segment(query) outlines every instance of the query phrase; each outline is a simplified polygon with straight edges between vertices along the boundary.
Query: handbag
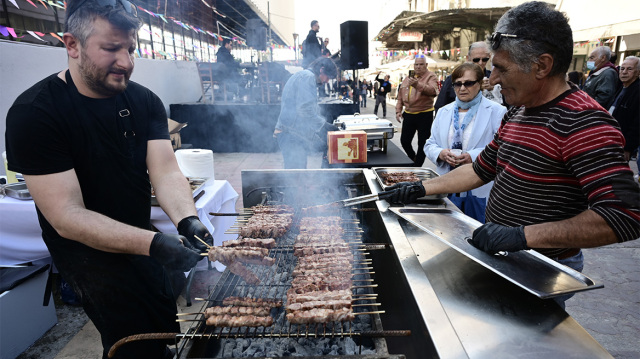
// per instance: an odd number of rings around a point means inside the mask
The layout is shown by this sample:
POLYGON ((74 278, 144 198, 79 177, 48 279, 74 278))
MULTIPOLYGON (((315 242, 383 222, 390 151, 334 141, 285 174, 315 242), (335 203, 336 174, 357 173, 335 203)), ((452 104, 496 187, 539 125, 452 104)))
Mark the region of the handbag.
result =
POLYGON ((482 223, 485 223, 486 199, 478 197, 472 194, 471 191, 467 191, 465 196, 460 196, 457 194, 449 194, 448 197, 452 203, 458 207, 464 214, 477 220, 482 223))

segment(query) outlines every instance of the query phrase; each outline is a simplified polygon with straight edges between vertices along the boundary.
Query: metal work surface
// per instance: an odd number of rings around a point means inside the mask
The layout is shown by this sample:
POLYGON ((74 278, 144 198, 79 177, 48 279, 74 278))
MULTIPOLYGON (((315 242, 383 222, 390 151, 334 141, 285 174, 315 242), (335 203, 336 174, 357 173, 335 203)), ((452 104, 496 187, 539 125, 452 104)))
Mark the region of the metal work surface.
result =
MULTIPOLYGON (((405 277, 419 311, 417 318, 422 318, 440 358, 611 358, 610 354, 552 299, 540 299, 475 262, 432 235, 396 215, 385 201, 378 201, 377 207, 401 266, 399 273, 405 277)), ((444 203, 411 207, 420 209, 437 208, 456 211, 455 207, 446 199, 444 203)), ((374 174, 370 171, 364 171, 372 192, 382 191, 374 174)), ((391 349, 392 342, 387 341, 391 349)), ((452 229, 446 226, 448 232, 452 229)))
POLYGON ((591 279, 576 271, 544 256, 532 250, 492 255, 488 254, 468 243, 467 238, 471 237, 473 230, 480 226, 479 222, 461 213, 447 209, 413 208, 391 208, 390 210, 455 249, 469 258, 536 296, 543 299, 566 294, 604 287, 600 284, 594 283, 591 279))

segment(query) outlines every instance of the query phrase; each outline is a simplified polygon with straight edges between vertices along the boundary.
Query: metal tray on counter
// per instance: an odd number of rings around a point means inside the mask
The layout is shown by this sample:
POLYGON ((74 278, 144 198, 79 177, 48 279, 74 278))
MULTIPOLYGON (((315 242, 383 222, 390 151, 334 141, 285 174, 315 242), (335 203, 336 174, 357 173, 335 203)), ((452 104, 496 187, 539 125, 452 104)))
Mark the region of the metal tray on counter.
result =
MULTIPOLYGON (((191 186, 193 196, 195 199, 202 190, 204 186, 209 179, 210 178, 204 178, 188 177, 189 182, 191 186)), ((159 206, 156 196, 152 194, 151 199, 151 205, 154 206, 159 206)))
MULTIPOLYGON (((471 237, 473 232, 481 223, 459 212, 446 209, 400 208, 389 208, 392 212, 453 248, 472 260, 532 294, 543 299, 604 287, 581 273, 563 265, 533 250, 527 250, 491 255, 471 245, 467 239, 471 237)), ((420 252, 419 244, 414 250, 420 252)))
MULTIPOLYGON (((422 181, 438 177, 439 175, 434 171, 430 169, 426 169, 421 167, 373 167, 372 170, 374 173, 378 182, 382 188, 383 192, 389 189, 390 185, 386 185, 383 178, 381 174, 388 173, 398 172, 405 173, 412 172, 416 174, 418 178, 422 181)), ((420 199, 431 200, 446 198, 446 194, 438 194, 434 195, 428 195, 420 198, 420 199)))
POLYGON ((6 196, 22 200, 31 200, 32 198, 27 187, 25 182, 19 182, 17 183, 9 184, 2 186, 2 191, 6 196))

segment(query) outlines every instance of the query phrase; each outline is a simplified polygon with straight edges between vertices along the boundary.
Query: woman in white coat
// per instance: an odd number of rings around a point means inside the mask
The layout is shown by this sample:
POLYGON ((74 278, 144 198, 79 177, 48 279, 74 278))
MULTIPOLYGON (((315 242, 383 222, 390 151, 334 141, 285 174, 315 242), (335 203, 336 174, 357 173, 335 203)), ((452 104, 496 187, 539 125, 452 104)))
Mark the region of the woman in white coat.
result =
MULTIPOLYGON (((458 166, 472 163, 483 149, 489 144, 500 127, 502 118, 507 111, 505 107, 483 97, 481 90, 481 84, 484 77, 484 73, 481 67, 473 63, 465 63, 458 66, 452 73, 452 82, 456 97, 455 101, 443 107, 438 111, 431 130, 431 136, 425 144, 424 151, 427 157, 437 166, 436 172, 441 175, 446 173, 458 166)), ((466 193, 456 194, 450 194, 449 198, 465 213, 484 223, 484 210, 493 182, 487 184, 466 193), (470 195, 477 197, 473 199, 470 195)))

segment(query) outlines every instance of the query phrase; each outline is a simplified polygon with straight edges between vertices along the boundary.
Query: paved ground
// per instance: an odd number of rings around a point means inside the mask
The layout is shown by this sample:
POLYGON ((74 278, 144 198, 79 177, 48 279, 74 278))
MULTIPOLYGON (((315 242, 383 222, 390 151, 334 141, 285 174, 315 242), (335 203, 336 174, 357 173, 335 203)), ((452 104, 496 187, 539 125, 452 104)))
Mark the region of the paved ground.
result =
MULTIPOLYGON (((606 288, 577 294, 567 302, 567 312, 572 316, 617 359, 640 358, 640 241, 636 241, 599 248, 585 250, 585 274, 597 282, 604 283, 606 288)), ((19 357, 19 359, 36 358, 49 359, 76 358, 101 359, 101 347, 98 334, 95 328, 80 309, 62 304, 57 295, 56 306, 59 323, 34 345, 19 357)), ((282 168, 282 159, 279 153, 264 154, 244 153, 214 154, 216 179, 227 179, 240 195, 237 207, 242 208, 241 180, 240 171, 244 169, 265 169, 282 168)), ((192 291, 192 297, 202 297, 207 295, 209 287, 217 280, 219 273, 215 270, 198 272, 192 291)), ((177 302, 180 312, 191 312, 193 308, 186 307, 184 298, 180 297, 177 302)), ((363 113, 373 113, 373 100, 369 99, 367 109, 363 108, 363 113)), ((388 104, 388 117, 390 120, 394 113, 393 104, 388 104)), ((316 158, 310 162, 312 167, 319 167, 319 162, 316 158)), ((392 141, 399 146, 399 132, 392 141)), ((633 168, 636 174, 637 169, 634 163, 633 168)), ((383 116, 381 109, 377 115, 383 116)))

